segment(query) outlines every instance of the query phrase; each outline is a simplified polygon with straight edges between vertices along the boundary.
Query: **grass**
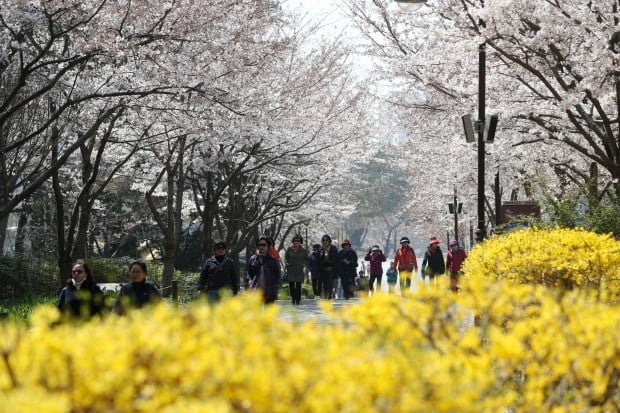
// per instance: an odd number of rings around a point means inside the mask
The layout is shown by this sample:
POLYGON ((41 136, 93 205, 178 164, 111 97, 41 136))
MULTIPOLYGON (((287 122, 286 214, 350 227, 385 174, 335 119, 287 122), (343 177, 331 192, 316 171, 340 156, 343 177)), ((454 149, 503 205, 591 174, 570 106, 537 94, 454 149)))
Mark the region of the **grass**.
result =
POLYGON ((26 322, 35 307, 42 304, 55 304, 57 297, 54 295, 32 295, 28 296, 24 296, 17 298, 11 298, 0 300, 0 315, 6 320, 16 322, 26 322))

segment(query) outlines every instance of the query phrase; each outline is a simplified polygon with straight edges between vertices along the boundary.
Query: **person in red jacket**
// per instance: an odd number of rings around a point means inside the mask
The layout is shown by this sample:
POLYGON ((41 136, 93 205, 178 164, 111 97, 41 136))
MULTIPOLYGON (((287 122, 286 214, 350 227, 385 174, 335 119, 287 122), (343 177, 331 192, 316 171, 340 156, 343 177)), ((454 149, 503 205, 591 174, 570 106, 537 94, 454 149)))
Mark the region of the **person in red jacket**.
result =
POLYGON ((417 273, 418 269, 417 259, 414 251, 410 246, 410 240, 406 237, 402 237, 400 240, 400 247, 396 252, 394 262, 399 271, 400 286, 401 290, 401 295, 405 295, 406 290, 411 287, 412 275, 414 271, 417 273))
POLYGON ((453 292, 457 292, 459 289, 458 280, 461 270, 462 264, 467 257, 467 256, 463 248, 458 245, 458 241, 452 240, 449 244, 450 249, 447 254, 446 263, 446 267, 450 272, 450 287, 453 292))

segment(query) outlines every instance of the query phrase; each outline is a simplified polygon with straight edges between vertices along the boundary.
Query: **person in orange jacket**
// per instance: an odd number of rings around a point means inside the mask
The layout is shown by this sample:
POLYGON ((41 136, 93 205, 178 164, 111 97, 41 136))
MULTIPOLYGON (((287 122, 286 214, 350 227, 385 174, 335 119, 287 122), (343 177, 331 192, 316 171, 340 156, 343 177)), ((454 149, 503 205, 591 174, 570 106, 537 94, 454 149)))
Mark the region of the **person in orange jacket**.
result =
POLYGON ((394 262, 399 271, 399 275, 401 294, 405 296, 405 291, 410 288, 412 280, 413 272, 417 273, 418 269, 417 259, 414 251, 410 246, 410 240, 406 237, 402 237, 400 240, 400 247, 396 252, 394 262))

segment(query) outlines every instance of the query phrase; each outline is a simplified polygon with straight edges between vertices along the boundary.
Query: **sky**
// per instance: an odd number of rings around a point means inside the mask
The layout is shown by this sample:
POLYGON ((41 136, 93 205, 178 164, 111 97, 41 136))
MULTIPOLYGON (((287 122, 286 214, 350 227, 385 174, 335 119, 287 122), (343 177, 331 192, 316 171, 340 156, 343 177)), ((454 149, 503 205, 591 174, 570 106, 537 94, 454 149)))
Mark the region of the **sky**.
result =
POLYGON ((309 18, 325 19, 324 30, 328 32, 335 29, 335 30, 339 31, 345 28, 346 24, 346 20, 343 14, 339 9, 338 0, 283 0, 283 6, 288 9, 302 11, 308 14, 309 18))

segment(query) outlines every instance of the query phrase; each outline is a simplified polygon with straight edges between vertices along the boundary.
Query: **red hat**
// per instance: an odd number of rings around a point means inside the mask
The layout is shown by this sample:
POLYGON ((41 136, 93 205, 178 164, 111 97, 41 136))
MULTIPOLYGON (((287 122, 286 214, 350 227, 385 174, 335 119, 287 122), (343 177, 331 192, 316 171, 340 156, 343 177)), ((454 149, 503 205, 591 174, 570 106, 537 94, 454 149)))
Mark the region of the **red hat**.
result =
POLYGON ((431 245, 435 244, 439 244, 441 242, 436 238, 438 237, 431 237, 429 243, 431 245))
POLYGON ((342 242, 341 246, 344 247, 346 245, 352 246, 351 245, 351 244, 349 240, 347 239, 346 239, 342 242))

